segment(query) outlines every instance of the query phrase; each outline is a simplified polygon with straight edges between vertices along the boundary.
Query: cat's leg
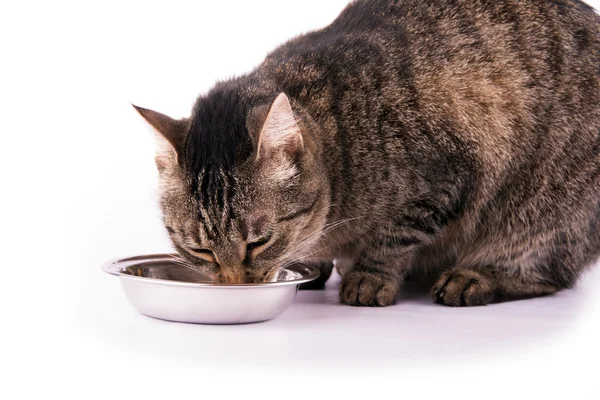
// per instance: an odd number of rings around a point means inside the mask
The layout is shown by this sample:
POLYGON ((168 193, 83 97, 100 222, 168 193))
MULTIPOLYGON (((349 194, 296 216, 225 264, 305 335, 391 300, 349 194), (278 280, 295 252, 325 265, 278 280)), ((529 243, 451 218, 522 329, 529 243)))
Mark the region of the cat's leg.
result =
POLYGON ((334 261, 334 265, 337 272, 340 276, 344 276, 352 267, 354 264, 354 260, 350 258, 349 258, 339 257, 341 258, 336 258, 334 261))
POLYGON ((343 274, 340 290, 340 299, 342 303, 354 306, 386 306, 394 304, 406 274, 414 253, 413 250, 404 246, 386 247, 387 241, 376 239, 359 256, 352 267, 343 274))
POLYGON ((320 273, 319 277, 315 280, 300 285, 300 290, 320 290, 325 288, 325 284, 330 277, 333 269, 333 261, 310 261, 304 263, 316 267, 320 273))
MULTIPOLYGON (((526 256, 506 262, 510 257, 506 254, 500 258, 504 260, 501 266, 490 261, 480 267, 472 268, 461 268, 461 260, 457 262, 458 268, 443 272, 431 290, 433 301, 450 306, 470 306, 542 296, 551 294, 574 285, 582 270, 595 259, 595 242, 590 242, 586 231, 578 238, 573 232, 568 236, 563 231, 551 236, 546 236, 544 240, 538 240, 535 252, 528 251, 526 256)), ((494 254, 494 250, 487 250, 486 254, 494 254)))

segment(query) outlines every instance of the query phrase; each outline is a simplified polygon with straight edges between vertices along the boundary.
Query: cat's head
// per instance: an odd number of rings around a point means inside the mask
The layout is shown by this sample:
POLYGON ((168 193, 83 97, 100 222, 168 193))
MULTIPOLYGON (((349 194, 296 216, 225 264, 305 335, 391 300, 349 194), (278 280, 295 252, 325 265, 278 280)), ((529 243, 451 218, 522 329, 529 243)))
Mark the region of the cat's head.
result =
POLYGON ((266 99, 251 101, 232 91, 216 89, 198 100, 189 119, 176 120, 154 111, 135 107, 157 132, 156 164, 159 170, 161 202, 165 225, 175 247, 193 266, 212 276, 216 282, 231 283, 261 282, 272 280, 281 266, 285 263, 310 254, 324 226, 329 207, 329 193, 326 183, 326 175, 318 160, 315 144, 306 134, 307 126, 293 109, 287 96, 282 93, 266 99))

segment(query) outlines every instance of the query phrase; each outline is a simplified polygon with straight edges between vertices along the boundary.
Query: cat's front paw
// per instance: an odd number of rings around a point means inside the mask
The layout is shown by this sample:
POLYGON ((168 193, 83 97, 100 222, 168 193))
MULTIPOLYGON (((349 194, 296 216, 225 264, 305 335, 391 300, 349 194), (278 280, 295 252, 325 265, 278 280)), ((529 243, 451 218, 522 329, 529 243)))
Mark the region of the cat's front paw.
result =
POLYGON ((431 292, 433 300, 437 303, 449 306, 459 307, 484 305, 494 301, 496 294, 496 287, 494 279, 474 270, 462 269, 455 269, 443 273, 433 287, 431 292))
POLYGON ((342 303, 354 306, 365 306, 380 307, 394 304, 399 290, 398 284, 387 279, 383 276, 359 271, 351 271, 343 276, 342 283, 340 289, 340 299, 342 303))

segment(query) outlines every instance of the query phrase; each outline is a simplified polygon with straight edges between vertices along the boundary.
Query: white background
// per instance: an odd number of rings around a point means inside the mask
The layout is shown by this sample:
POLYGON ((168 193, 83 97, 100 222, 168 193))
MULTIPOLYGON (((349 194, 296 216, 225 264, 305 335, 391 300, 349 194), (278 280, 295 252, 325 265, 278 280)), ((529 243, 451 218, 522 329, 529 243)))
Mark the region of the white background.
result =
POLYGON ((197 95, 208 90, 215 81, 251 70, 274 47, 297 34, 329 24, 343 8, 347 0, 257 1, 142 2, 4 2, 0 7, 0 171, 2 179, 0 233, 3 253, 0 296, 2 306, 0 395, 3 399, 58 395, 64 398, 160 398, 254 396, 285 398, 334 396, 410 398, 458 398, 593 397, 599 390, 600 326, 600 269, 592 270, 575 289, 547 298, 468 309, 452 309, 432 304, 422 292, 408 288, 398 305, 384 309, 358 309, 337 304, 336 277, 326 292, 301 293, 293 307, 275 321, 253 325, 224 327, 172 324, 141 316, 129 305, 116 278, 103 275, 98 268, 103 260, 121 256, 170 251, 156 204, 156 178, 152 135, 128 103, 132 102, 178 117, 187 116, 197 95))

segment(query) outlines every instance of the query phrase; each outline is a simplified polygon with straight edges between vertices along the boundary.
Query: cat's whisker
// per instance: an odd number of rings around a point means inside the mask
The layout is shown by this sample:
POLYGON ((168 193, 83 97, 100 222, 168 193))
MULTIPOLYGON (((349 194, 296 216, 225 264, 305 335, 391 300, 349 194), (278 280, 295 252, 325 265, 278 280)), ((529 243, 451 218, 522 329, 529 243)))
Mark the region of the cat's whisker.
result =
POLYGON ((316 241, 317 240, 329 233, 340 226, 358 219, 365 218, 364 217, 359 217, 344 219, 346 220, 337 221, 325 226, 321 229, 315 231, 310 234, 302 241, 298 244, 292 249, 287 253, 293 253, 302 248, 301 246, 303 246, 317 237, 316 241))
POLYGON ((295 247, 296 248, 302 245, 311 240, 316 236, 322 236, 330 232, 340 226, 347 223, 357 219, 363 218, 365 217, 358 217, 354 218, 350 218, 343 220, 334 222, 324 226, 323 228, 314 231, 308 234, 306 238, 299 242, 295 247))
POLYGON ((286 261, 277 268, 282 269, 293 264, 299 260, 309 258, 315 254, 331 246, 326 246, 311 252, 306 256, 300 257, 296 257, 296 255, 319 242, 324 237, 335 229, 350 222, 363 218, 365 216, 361 216, 338 221, 336 221, 327 225, 320 229, 312 232, 305 238, 291 249, 290 249, 280 258, 286 261))
POLYGON ((200 268, 199 268, 190 262, 182 258, 173 255, 169 255, 171 258, 171 262, 175 264, 194 271, 198 273, 204 274, 207 272, 206 271, 200 268))

